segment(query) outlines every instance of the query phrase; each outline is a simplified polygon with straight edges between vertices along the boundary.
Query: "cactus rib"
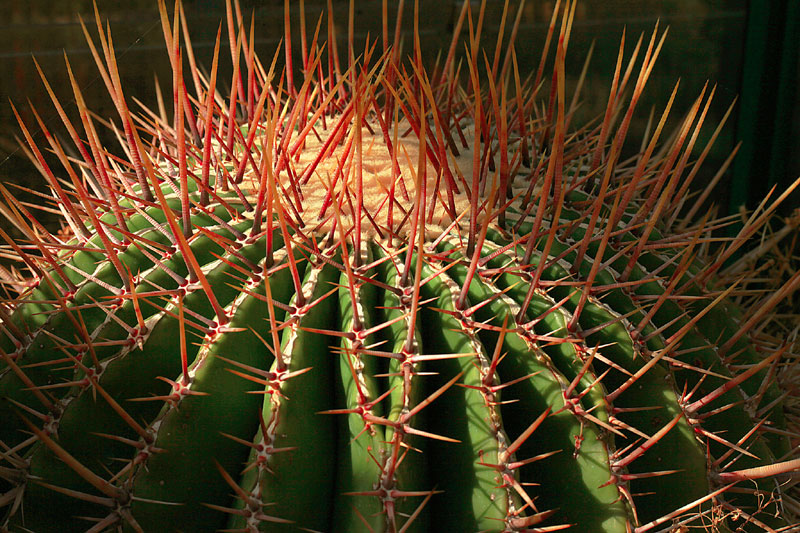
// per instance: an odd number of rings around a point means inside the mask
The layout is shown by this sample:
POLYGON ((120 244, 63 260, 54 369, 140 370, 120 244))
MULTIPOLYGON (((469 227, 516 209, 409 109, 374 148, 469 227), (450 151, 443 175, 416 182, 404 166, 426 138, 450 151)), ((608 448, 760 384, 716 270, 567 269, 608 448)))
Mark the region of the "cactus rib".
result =
POLYGON ((736 300, 754 301, 740 263, 725 271, 722 265, 765 225, 788 191, 760 209, 733 240, 717 239, 727 220, 693 219, 708 193, 689 206, 689 188, 720 129, 692 161, 715 91, 704 88, 671 136, 664 133, 678 86, 637 158, 623 159, 630 122, 666 37, 657 25, 648 41, 641 36, 624 69, 624 34, 605 111, 597 123, 575 126, 578 91, 568 108, 568 47, 578 2, 567 0, 555 4, 540 65, 528 78, 520 73, 515 41, 524 12, 522 1, 512 22, 505 2, 495 51, 486 50, 485 21, 491 6, 464 1, 445 63, 426 71, 419 36, 420 5, 415 1, 412 53, 401 57, 402 5, 391 46, 388 5, 382 3, 383 40, 368 40, 362 55, 354 50, 355 3, 349 10, 347 62, 340 62, 332 4, 309 40, 302 0, 300 63, 293 64, 291 3, 285 1, 285 68, 261 65, 238 2, 225 2, 232 68, 229 95, 219 92, 221 24, 208 77, 198 69, 179 0, 171 17, 162 0, 158 4, 172 71, 172 110, 132 112, 123 91, 110 31, 95 13, 99 43, 82 27, 121 124, 108 123, 120 151, 108 147, 66 62, 81 124, 72 123, 40 68, 39 73, 77 152, 69 151, 33 110, 49 153, 15 107, 27 151, 49 185, 65 231, 55 234, 36 218, 37 210, 0 185, 0 210, 24 237, 0 233, 23 270, 0 268, 4 292, 0 313, 0 531, 363 531, 634 532, 701 528, 711 531, 774 531, 794 528, 797 432, 778 378, 796 356, 790 344, 765 336, 757 324, 800 285, 798 275, 748 309, 736 300), (464 59, 456 60, 462 28, 466 35, 464 59), (548 56, 555 57, 551 80, 543 75, 548 56))

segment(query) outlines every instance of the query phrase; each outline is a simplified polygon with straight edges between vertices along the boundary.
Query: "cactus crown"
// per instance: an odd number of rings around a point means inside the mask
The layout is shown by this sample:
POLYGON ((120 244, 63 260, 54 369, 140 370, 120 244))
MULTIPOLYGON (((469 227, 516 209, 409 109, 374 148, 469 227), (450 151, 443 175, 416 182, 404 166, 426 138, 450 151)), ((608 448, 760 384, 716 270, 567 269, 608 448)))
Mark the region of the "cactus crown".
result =
POLYGON ((576 2, 556 3, 539 69, 527 78, 517 68, 514 45, 522 11, 505 10, 493 53, 480 48, 485 1, 475 11, 464 1, 451 48, 432 74, 423 69, 415 4, 412 54, 400 56, 400 27, 355 55, 351 1, 347 62, 340 62, 330 10, 309 39, 302 23, 300 79, 295 79, 287 0, 284 70, 259 62, 238 5, 227 3, 227 28, 234 67, 228 97, 219 93, 220 30, 209 75, 197 68, 179 1, 172 16, 159 1, 164 36, 173 69, 173 114, 131 111, 121 86, 112 40, 97 15, 97 38, 84 28, 94 58, 119 114, 120 155, 104 147, 77 82, 72 83, 81 122, 73 125, 55 96, 52 100, 79 154, 73 158, 36 114, 47 145, 37 144, 29 126, 19 119, 27 146, 72 234, 67 240, 51 233, 5 187, 3 212, 26 237, 23 243, 1 234, 33 279, 5 273, 9 295, 0 306, 0 526, 10 531, 209 531, 309 530, 325 531, 656 531, 686 528, 763 530, 788 525, 786 474, 797 469, 776 377, 789 348, 757 333, 776 303, 800 285, 798 274, 751 310, 736 307, 738 266, 724 267, 765 223, 785 194, 763 207, 734 238, 708 252, 723 221, 694 220, 714 184, 693 200, 689 188, 717 135, 692 160, 714 90, 702 91, 672 137, 662 133, 672 99, 637 157, 621 159, 630 120, 665 38, 658 28, 625 59, 623 37, 604 116, 585 127, 571 124, 577 100, 567 93, 564 68, 576 2), (548 86, 543 67, 553 49, 554 69, 548 86), (467 34, 466 55, 457 60, 461 29, 467 34), (44 151, 51 150, 63 168, 53 169, 44 151))

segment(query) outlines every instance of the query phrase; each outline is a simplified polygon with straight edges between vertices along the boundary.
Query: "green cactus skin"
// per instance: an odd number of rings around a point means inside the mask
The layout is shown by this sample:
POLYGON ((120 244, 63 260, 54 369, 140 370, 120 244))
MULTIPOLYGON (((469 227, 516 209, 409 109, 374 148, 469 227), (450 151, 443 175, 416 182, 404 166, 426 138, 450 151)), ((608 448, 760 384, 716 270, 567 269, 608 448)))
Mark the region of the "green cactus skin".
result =
MULTIPOLYGON (((720 268, 766 220, 776 201, 734 240, 706 253, 715 223, 687 220, 686 190, 700 162, 689 162, 711 96, 700 95, 675 136, 656 152, 663 120, 643 153, 629 163, 618 161, 628 122, 661 45, 655 29, 628 102, 619 59, 606 115, 598 126, 569 130, 563 69, 574 3, 555 11, 549 30, 558 32, 551 97, 538 104, 542 74, 522 82, 512 52, 481 63, 478 31, 465 1, 458 25, 469 30, 464 82, 455 73, 452 52, 437 79, 422 69, 418 39, 406 64, 390 52, 378 59, 371 45, 341 73, 314 38, 303 52, 304 84, 255 63, 242 21, 234 81, 242 88, 225 99, 216 93, 218 42, 209 82, 192 71, 197 93, 189 96, 181 67, 175 66, 173 121, 153 114, 132 117, 119 84, 113 49, 98 17, 100 47, 94 56, 120 113, 124 158, 99 147, 94 123, 75 84, 85 142, 53 98, 81 157, 72 161, 40 120, 38 125, 65 170, 57 175, 21 119, 22 132, 74 235, 66 241, 55 238, 4 187, 4 213, 26 236, 19 244, 1 235, 34 277, 26 285, 7 278, 10 294, 0 305, 0 530, 13 532, 122 531, 523 531, 640 532, 703 528, 709 531, 774 531, 792 525, 781 505, 784 476, 800 467, 792 455, 775 371, 787 349, 758 337, 755 324, 800 283, 798 274, 757 310, 740 310, 731 302, 737 286, 720 268), (308 200, 314 189, 330 194, 322 203, 308 200)), ((194 57, 160 2, 170 57, 194 57)))

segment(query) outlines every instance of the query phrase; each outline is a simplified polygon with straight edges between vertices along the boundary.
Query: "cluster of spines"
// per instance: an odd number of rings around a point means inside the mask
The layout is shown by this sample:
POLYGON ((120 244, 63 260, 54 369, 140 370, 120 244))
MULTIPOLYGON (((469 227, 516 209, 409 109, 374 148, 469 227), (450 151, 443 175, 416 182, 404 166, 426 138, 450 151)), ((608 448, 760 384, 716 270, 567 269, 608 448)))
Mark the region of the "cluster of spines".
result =
MULTIPOLYGON (((333 296, 328 292, 313 300, 302 277, 304 255, 311 273, 333 268, 345 273, 351 296, 371 282, 360 254, 346 252, 364 247, 358 225, 371 224, 380 235, 398 240, 403 226, 417 254, 388 246, 382 265, 394 265, 398 282, 381 288, 396 297, 393 319, 370 328, 400 331, 392 351, 383 350, 396 367, 386 379, 397 379, 396 419, 372 412, 387 397, 364 394, 357 408, 366 422, 384 426, 392 453, 380 462, 381 488, 352 496, 379 496, 387 524, 399 530, 413 523, 435 492, 394 487, 396 471, 410 453, 409 434, 436 439, 447 438, 409 425, 411 418, 455 384, 448 381, 425 398, 419 392, 416 361, 437 359, 419 352, 413 325, 424 305, 423 294, 454 266, 423 245, 426 224, 432 221, 435 205, 426 205, 427 161, 432 161, 447 194, 438 200, 458 225, 451 198, 461 181, 470 197, 466 242, 457 242, 468 267, 461 291, 446 314, 457 319, 472 344, 482 330, 498 333, 497 351, 507 335, 519 334, 532 350, 549 343, 575 346, 582 366, 571 380, 560 379, 565 408, 583 425, 591 423, 613 434, 628 431, 642 439, 610 454, 613 482, 633 510, 637 508, 627 482, 664 472, 629 473, 627 468, 686 418, 702 440, 719 442, 727 450, 711 464, 721 488, 638 528, 645 531, 672 520, 693 520, 732 505, 719 496, 738 481, 776 475, 796 468, 795 461, 736 470, 723 463, 744 454, 754 433, 783 431, 766 422, 779 397, 754 413, 753 430, 734 443, 703 427, 696 411, 757 373, 762 383, 745 400, 765 398, 783 350, 756 364, 728 354, 773 305, 800 284, 796 274, 721 344, 722 360, 733 378, 709 393, 686 390, 677 401, 683 411, 651 435, 620 421, 625 408, 603 406, 654 373, 648 371, 659 359, 701 376, 719 377, 718 370, 679 361, 679 342, 714 306, 697 311, 666 336, 671 324, 646 332, 650 317, 680 301, 700 298, 691 288, 703 285, 767 219, 777 202, 751 219, 739 235, 700 273, 693 272, 693 249, 705 244, 710 224, 687 229, 678 217, 689 184, 711 144, 705 149, 686 180, 680 181, 710 102, 708 98, 690 138, 689 133, 704 98, 698 100, 671 145, 653 157, 670 104, 630 174, 617 162, 634 108, 663 41, 654 32, 622 122, 608 149, 606 145, 641 43, 621 78, 622 45, 607 110, 599 131, 566 132, 573 108, 566 110, 564 63, 575 3, 564 7, 550 97, 541 117, 532 120, 536 90, 525 95, 515 67, 516 98, 506 99, 508 69, 516 64, 512 46, 500 68, 501 31, 492 63, 485 62, 494 79, 481 91, 478 54, 484 5, 475 25, 466 1, 457 25, 469 22, 469 91, 461 105, 452 45, 437 86, 423 74, 417 37, 409 74, 400 62, 384 33, 384 69, 369 68, 370 47, 359 65, 354 56, 351 9, 349 69, 342 74, 336 53, 328 55, 329 74, 324 77, 316 36, 309 47, 302 24, 304 84, 298 89, 292 78, 289 23, 286 32, 287 68, 276 89, 253 53, 252 24, 248 43, 238 6, 227 8, 234 74, 230 101, 218 103, 215 90, 219 35, 210 80, 205 89, 182 23, 197 98, 191 98, 183 82, 179 29, 183 14, 177 5, 172 29, 162 3, 162 21, 174 71, 174 124, 152 113, 138 118, 127 109, 109 36, 97 20, 105 63, 89 38, 93 54, 121 117, 126 159, 105 152, 76 82, 73 86, 87 140, 82 141, 55 97, 53 101, 81 155, 80 175, 37 114, 37 123, 71 180, 63 186, 20 119, 25 139, 76 239, 66 244, 51 234, 6 190, 4 212, 28 238, 26 247, 2 235, 38 280, 39 291, 23 298, 9 297, 3 315, 5 376, 13 375, 35 399, 29 404, 12 400, 34 434, 21 442, 11 438, 3 447, 4 477, 11 487, 2 498, 16 513, 28 483, 36 483, 74 499, 111 509, 92 529, 97 531, 124 522, 137 529, 128 491, 115 485, 159 451, 153 440, 160 425, 187 397, 204 393, 192 387, 213 342, 246 326, 231 324, 244 293, 269 307, 264 331, 277 361, 275 370, 233 363, 238 376, 280 398, 285 383, 305 369, 286 370, 277 331, 289 328, 301 336, 303 317, 333 296), (398 133, 390 133, 401 111, 421 143, 414 208, 408 209, 388 190, 386 223, 360 210, 360 127, 348 128, 348 120, 369 126, 366 116, 374 116, 388 146, 397 145, 398 133), (345 203, 354 204, 355 228, 344 234, 339 221, 339 264, 303 225, 299 182, 311 180, 313 168, 298 176, 290 163, 318 123, 334 122, 330 144, 349 145, 336 177, 356 183, 339 191, 329 182, 329 217, 335 217, 345 203), (164 394, 142 399, 171 406, 146 427, 99 383, 107 366, 146 344, 162 318, 177 326, 178 371, 158 373, 168 386, 164 394), (101 436, 137 450, 134 460, 105 480, 53 439, 71 402, 99 394, 133 437, 101 436), (502 288, 489 299, 514 309, 503 326, 469 318, 487 304, 466 305, 473 281, 519 275, 529 286, 516 308, 502 288), (662 338, 663 348, 635 373, 602 356, 606 345, 589 346, 577 340, 621 323, 630 336, 633 356, 645 343, 662 338), (23 477, 30 461, 22 452, 40 440, 39 454, 52 454, 103 496, 23 477), (621 315, 600 302, 648 283, 661 284, 659 295, 632 296, 636 309, 621 315), (595 394, 610 379, 592 372, 595 360, 630 375, 621 385, 584 409, 579 400, 595 394), (63 372, 47 384, 28 358, 35 342, 65 356, 37 364, 63 372), (474 154, 473 177, 455 176, 446 162, 448 150, 458 153, 459 142, 474 154), (566 338, 531 332, 531 326, 553 312, 566 316, 566 338), (493 220, 513 229, 512 241, 481 257, 493 220), (652 273, 636 278, 637 265, 666 245, 689 249, 658 261, 652 273), (296 300, 273 298, 268 282, 280 272, 291 280, 296 300), (77 333, 73 340, 46 329, 25 331, 32 324, 51 325, 55 315, 77 333), (577 325, 590 306, 603 307, 606 319, 587 329, 577 325), (248 166, 259 179, 255 201, 240 186, 248 166), (525 317, 535 294, 553 307, 541 316, 525 317), (657 220, 684 231, 670 241, 657 236, 657 220), (420 504, 401 512, 393 506, 395 497, 420 497, 420 504), (571 311, 563 310, 572 294, 554 298, 548 293, 571 288, 580 296, 571 311), (597 284, 613 261, 627 262, 615 278, 597 284), (201 358, 189 362, 192 334, 201 336, 201 358), (475 146, 468 146, 460 125, 472 121, 475 146), (529 169, 528 182, 515 191, 512 177, 529 169), (585 280, 562 281, 592 263, 585 280), (245 127, 235 119, 238 106, 247 103, 245 127), (562 278, 547 279, 544 271, 563 265, 562 278), (509 196, 523 197, 522 212, 514 213, 509 196), (583 203, 583 214, 562 216, 569 206, 583 203), (239 64, 243 52, 248 75, 242 81, 239 64), (107 338, 110 328, 122 329, 118 339, 107 338), (685 514, 714 502, 698 516, 685 514), (290 175, 288 184, 275 178, 283 171, 290 175), (376 91, 385 87, 383 110, 376 91), (513 251, 511 264, 496 263, 513 251), (594 196, 581 196, 580 189, 595 189, 594 196), (150 265, 132 273, 131 265, 150 265), (606 229, 593 231, 605 219, 606 229)), ((499 473, 509 508, 505 528, 547 531, 562 526, 535 526, 551 512, 540 511, 512 471, 539 457, 517 460, 511 456, 547 417, 546 410, 513 442, 506 441, 492 395, 516 383, 500 381, 495 372, 500 353, 480 356, 481 390, 493 421, 499 458, 482 466, 499 473)), ((262 441, 249 444, 262 461, 257 470, 263 476, 265 454, 290 451, 272 448, 275 418, 265 415, 255 422, 262 441)), ((357 367, 379 351, 343 336, 343 353, 353 357, 353 379, 364 380, 357 367)), ((253 507, 227 511, 247 519, 246 527, 275 518, 253 507)), ((244 489, 219 469, 241 500, 251 502, 260 485, 244 489)), ((701 294, 715 304, 736 292, 732 289, 701 294)), ((548 35, 548 43, 561 11, 556 7, 548 35)), ((400 190, 408 177, 393 176, 400 190)), ((733 408, 728 404, 714 408, 712 414, 733 408)), ((539 88, 541 64, 532 87, 539 88)), ((329 17, 329 43, 335 40, 329 17)), ((437 245, 451 238, 443 231, 437 245)))

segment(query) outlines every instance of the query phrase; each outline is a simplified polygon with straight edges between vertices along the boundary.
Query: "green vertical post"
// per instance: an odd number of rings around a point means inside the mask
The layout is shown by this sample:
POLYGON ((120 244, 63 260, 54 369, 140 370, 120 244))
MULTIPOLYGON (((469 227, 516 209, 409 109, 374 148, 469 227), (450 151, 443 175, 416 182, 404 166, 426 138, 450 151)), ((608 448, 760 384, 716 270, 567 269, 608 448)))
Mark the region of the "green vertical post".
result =
MULTIPOLYGON (((785 188, 792 181, 787 164, 793 150, 791 129, 794 105, 797 98, 797 71, 800 4, 795 0, 751 0, 748 4, 739 114, 736 137, 742 141, 742 146, 734 164, 729 207, 729 212, 734 213, 743 204, 753 207, 771 187, 785 188)), ((796 199, 783 204, 782 208, 788 210, 799 203, 796 199)))

